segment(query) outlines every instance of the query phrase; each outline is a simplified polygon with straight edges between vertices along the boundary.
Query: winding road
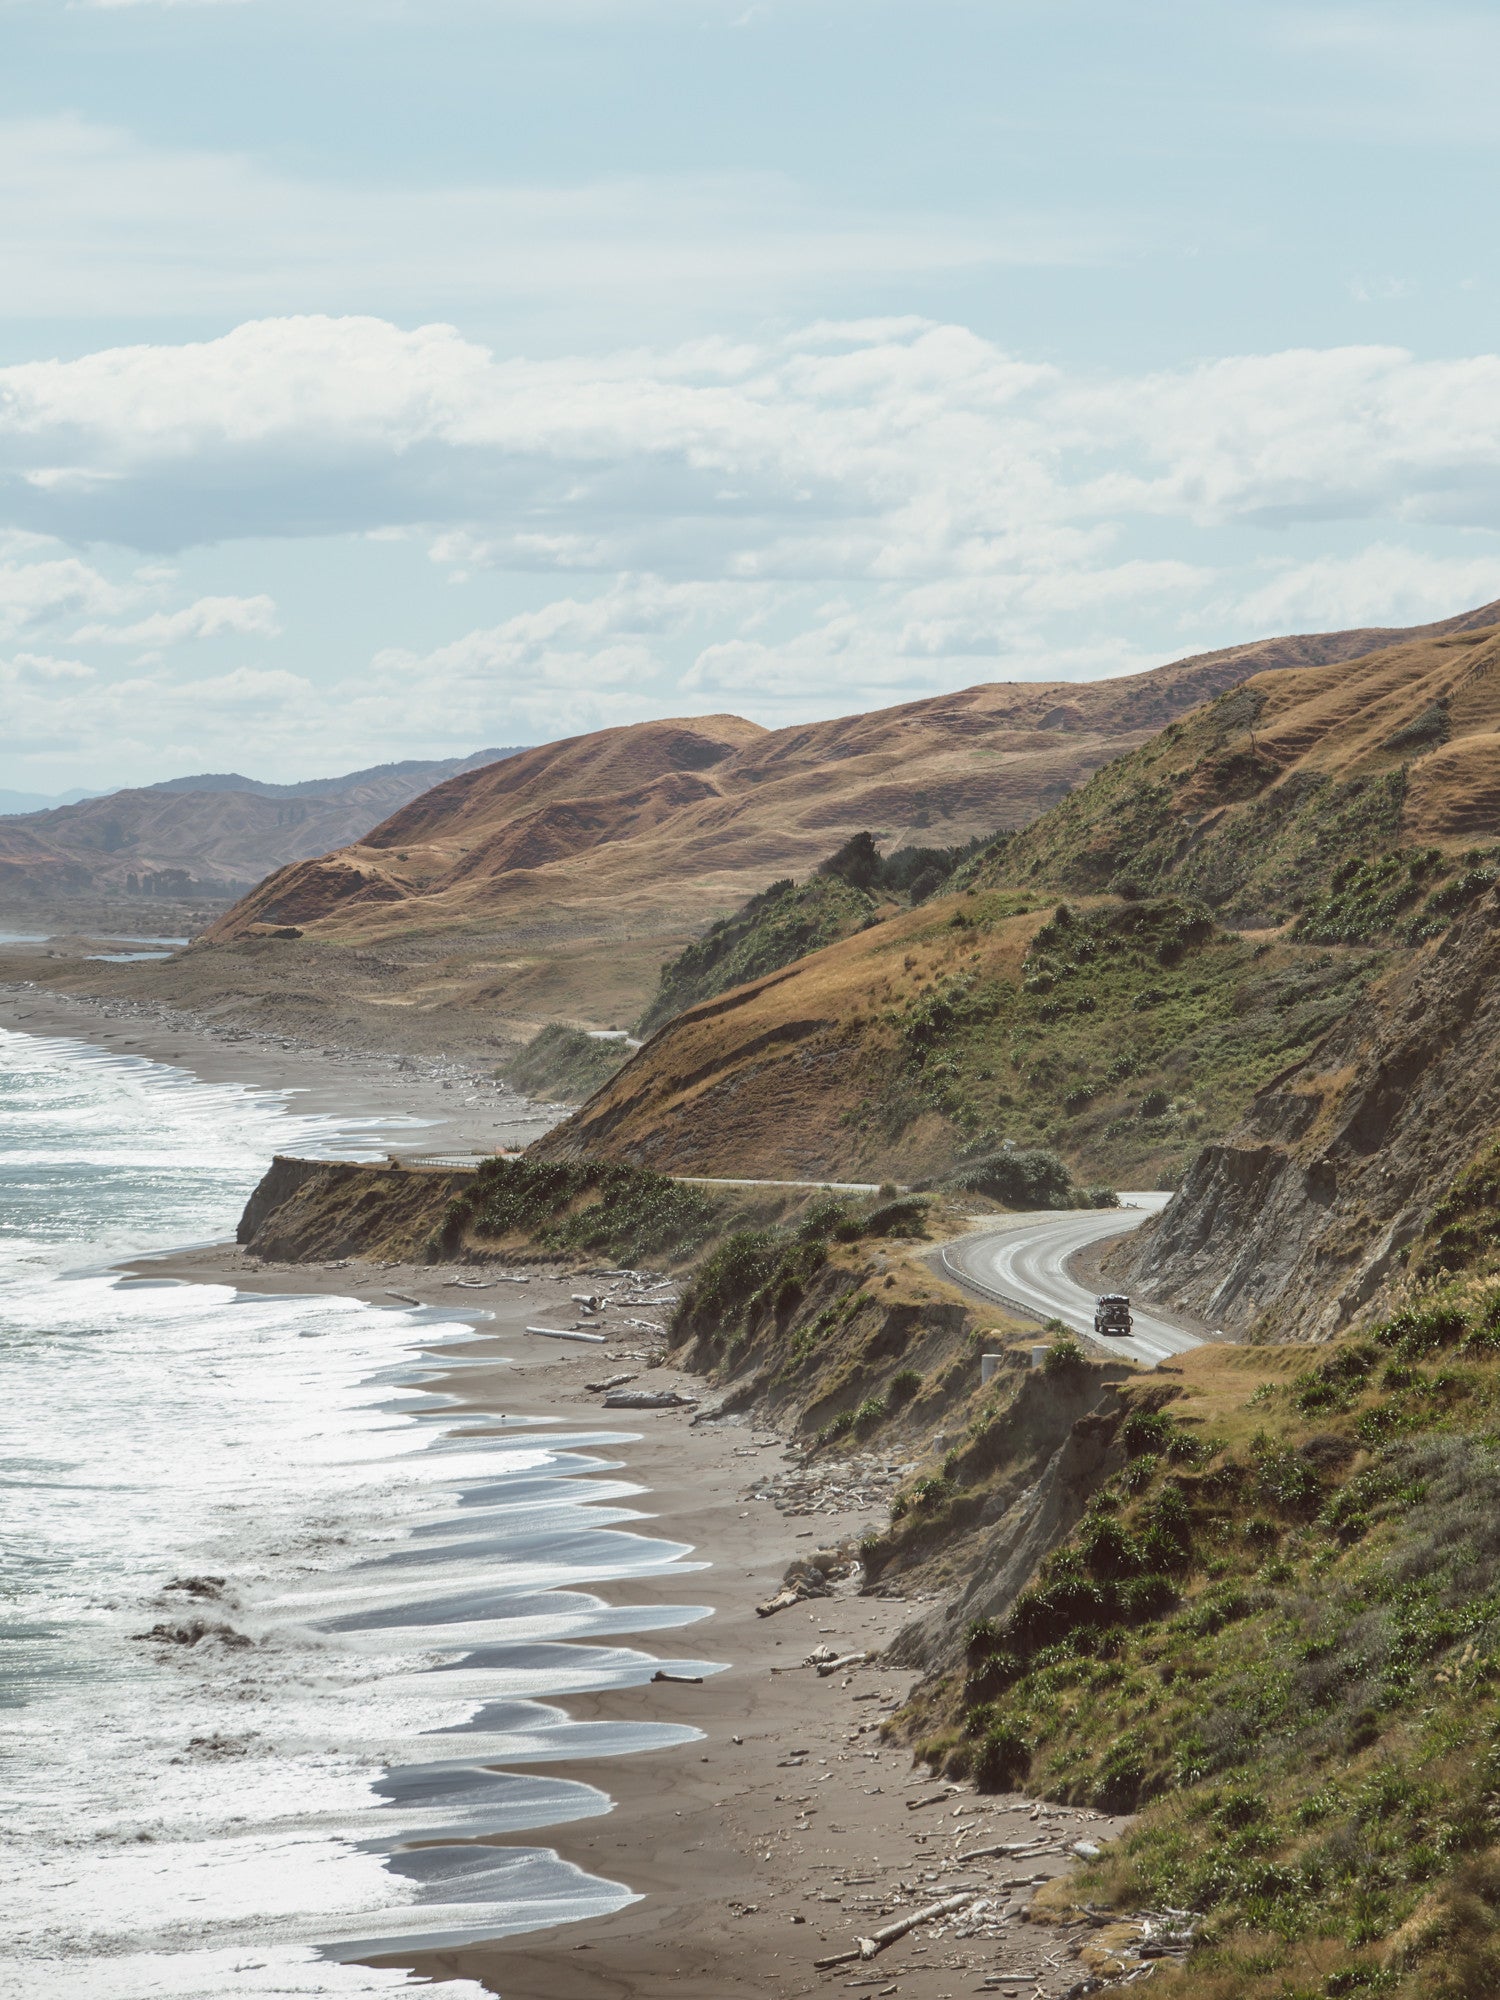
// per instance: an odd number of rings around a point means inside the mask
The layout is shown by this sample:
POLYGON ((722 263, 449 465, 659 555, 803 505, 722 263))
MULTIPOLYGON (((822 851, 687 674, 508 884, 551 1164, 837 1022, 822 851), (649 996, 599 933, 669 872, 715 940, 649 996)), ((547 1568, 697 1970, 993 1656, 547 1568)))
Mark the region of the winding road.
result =
POLYGON ((1119 1209, 1031 1213, 1009 1216, 946 1245, 939 1256, 946 1273, 987 1297, 1041 1319, 1055 1318, 1108 1351, 1124 1354, 1150 1365, 1202 1344, 1201 1338, 1153 1315, 1133 1309, 1133 1332, 1129 1338, 1097 1336, 1093 1330, 1094 1295, 1068 1275, 1067 1262, 1082 1247, 1139 1226, 1167 1204, 1169 1194, 1125 1193, 1119 1209))

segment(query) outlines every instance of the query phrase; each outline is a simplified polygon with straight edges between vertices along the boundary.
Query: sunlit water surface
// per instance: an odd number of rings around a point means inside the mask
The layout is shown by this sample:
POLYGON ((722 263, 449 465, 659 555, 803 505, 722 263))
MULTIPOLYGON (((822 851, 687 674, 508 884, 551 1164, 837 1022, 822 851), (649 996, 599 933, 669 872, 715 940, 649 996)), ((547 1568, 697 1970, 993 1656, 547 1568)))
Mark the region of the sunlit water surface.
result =
POLYGON ((689 1741, 679 1726, 570 1722, 557 1696, 647 1680, 662 1660, 633 1642, 703 1615, 688 1605, 610 1609, 586 1585, 697 1566, 630 1510, 641 1490, 620 1475, 623 1438, 498 1419, 457 1438, 431 1349, 473 1344, 468 1324, 341 1299, 256 1297, 227 1287, 122 1281, 109 1267, 123 1255, 225 1236, 274 1149, 360 1152, 359 1129, 292 1115, 276 1094, 199 1083, 151 1062, 0 1031, 0 1992, 41 2000, 217 2000, 220 1995, 389 1994, 406 1976, 353 1963, 355 1955, 479 1939, 620 1908, 632 1892, 563 1863, 541 1838, 471 1845, 609 1811, 607 1791, 550 1776, 546 1766, 689 1741))

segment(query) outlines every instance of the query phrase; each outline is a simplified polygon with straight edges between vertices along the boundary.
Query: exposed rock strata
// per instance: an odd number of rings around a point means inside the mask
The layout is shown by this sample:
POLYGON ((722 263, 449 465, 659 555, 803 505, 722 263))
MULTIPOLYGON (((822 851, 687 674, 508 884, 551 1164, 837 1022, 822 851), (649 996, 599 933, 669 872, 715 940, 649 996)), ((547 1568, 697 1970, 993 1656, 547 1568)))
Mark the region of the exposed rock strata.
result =
POLYGON ((1239 1132, 1201 1152, 1177 1198, 1120 1256, 1136 1283, 1163 1301, 1192 1311, 1231 1332, 1323 1340, 1386 1311, 1435 1203, 1500 1122, 1500 889, 1489 892, 1442 940, 1418 954, 1337 1025, 1312 1058, 1275 1079, 1257 1095, 1239 1132))

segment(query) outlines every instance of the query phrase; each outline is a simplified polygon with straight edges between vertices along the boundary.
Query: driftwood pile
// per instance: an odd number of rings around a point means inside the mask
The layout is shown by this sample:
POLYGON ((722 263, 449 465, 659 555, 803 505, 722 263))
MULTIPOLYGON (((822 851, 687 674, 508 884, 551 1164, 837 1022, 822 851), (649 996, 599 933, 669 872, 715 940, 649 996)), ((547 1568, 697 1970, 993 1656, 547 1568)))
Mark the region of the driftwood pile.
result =
POLYGON ((784 1515, 799 1517, 842 1512, 885 1505, 906 1477, 917 1468, 912 1464, 887 1460, 866 1452, 849 1459, 795 1467, 758 1480, 744 1497, 773 1503, 784 1515))
POLYGON ((846 1584, 856 1590, 863 1578, 863 1570, 855 1543, 846 1541, 796 1558, 785 1569, 782 1587, 772 1598, 756 1606, 757 1615, 764 1618, 809 1599, 831 1597, 837 1584, 846 1584))

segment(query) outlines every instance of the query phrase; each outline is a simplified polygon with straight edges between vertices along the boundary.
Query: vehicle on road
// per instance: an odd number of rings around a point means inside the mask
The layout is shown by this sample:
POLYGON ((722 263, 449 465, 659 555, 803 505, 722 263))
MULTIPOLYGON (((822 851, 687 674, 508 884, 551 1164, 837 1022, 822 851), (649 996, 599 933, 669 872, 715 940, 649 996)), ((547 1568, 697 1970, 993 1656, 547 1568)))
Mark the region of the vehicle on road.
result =
POLYGON ((1094 1321, 1095 1334, 1107 1336, 1130 1336, 1133 1324, 1129 1296, 1111 1294, 1098 1297, 1095 1304, 1094 1321))

